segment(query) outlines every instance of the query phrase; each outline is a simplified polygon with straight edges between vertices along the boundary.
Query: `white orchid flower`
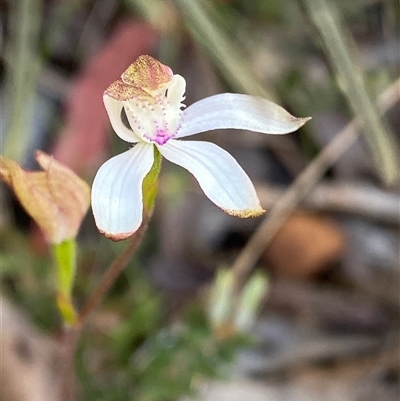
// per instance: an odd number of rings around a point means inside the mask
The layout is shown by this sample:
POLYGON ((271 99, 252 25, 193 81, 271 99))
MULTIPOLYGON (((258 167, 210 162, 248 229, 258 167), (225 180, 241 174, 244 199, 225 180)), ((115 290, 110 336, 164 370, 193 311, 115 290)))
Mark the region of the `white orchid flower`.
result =
POLYGON ((213 143, 201 141, 186 141, 181 139, 188 136, 211 130, 231 128, 273 134, 283 134, 295 131, 306 122, 309 118, 295 118, 279 106, 265 99, 241 94, 224 93, 206 98, 193 104, 186 109, 183 103, 186 84, 184 77, 173 73, 171 69, 149 56, 141 56, 104 93, 103 100, 113 128, 120 138, 134 145, 131 149, 110 159, 101 166, 94 180, 92 190, 92 208, 98 229, 109 238, 116 241, 124 239, 132 235, 141 225, 143 212, 143 199, 142 182, 154 164, 154 147, 169 161, 183 167, 193 174, 207 197, 228 214, 241 217, 252 217, 261 215, 264 211, 261 206, 252 182, 234 158, 224 150, 213 143), (125 126, 121 118, 123 109, 131 128, 125 126))

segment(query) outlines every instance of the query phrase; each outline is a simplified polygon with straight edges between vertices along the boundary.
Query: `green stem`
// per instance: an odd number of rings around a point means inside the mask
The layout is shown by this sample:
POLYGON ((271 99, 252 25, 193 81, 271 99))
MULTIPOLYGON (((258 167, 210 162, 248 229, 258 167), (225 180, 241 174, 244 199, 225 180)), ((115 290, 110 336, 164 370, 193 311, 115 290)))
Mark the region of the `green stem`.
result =
POLYGON ((77 314, 74 307, 72 299, 72 291, 76 270, 76 243, 75 239, 69 239, 57 244, 53 245, 53 252, 57 268, 56 291, 57 289, 57 305, 63 319, 64 325, 71 326, 76 322, 77 314))
MULTIPOLYGON (((75 400, 75 391, 76 393, 74 364, 77 345, 80 338, 82 327, 90 315, 103 299, 124 269, 140 244, 148 225, 148 221, 151 216, 145 213, 143 219, 142 225, 131 238, 131 241, 127 247, 113 262, 108 268, 99 284, 83 307, 78 316, 73 309, 73 319, 71 319, 69 324, 64 326, 62 341, 62 351, 63 349, 62 362, 61 401, 71 401, 75 400)), ((67 244, 61 245, 55 249, 56 259, 60 258, 61 262, 59 265, 67 266, 65 259, 69 253, 67 244)), ((59 276, 58 288, 68 289, 72 289, 72 282, 68 286, 66 280, 62 280, 64 271, 59 276)), ((65 309, 58 306, 64 317, 65 309)), ((64 277, 71 277, 67 273, 64 277)))
POLYGON ((134 233, 128 246, 114 261, 106 271, 102 279, 78 315, 73 306, 71 295, 76 265, 76 244, 73 239, 54 246, 54 253, 58 268, 57 291, 58 291, 57 302, 65 323, 62 342, 63 346, 63 376, 61 385, 62 401, 73 401, 75 393, 75 381, 74 364, 76 349, 80 336, 82 327, 90 315, 101 302, 119 276, 125 268, 140 244, 147 229, 152 213, 157 191, 158 177, 161 166, 161 155, 154 147, 154 163, 150 171, 143 181, 143 221, 138 230, 134 233))
POLYGON ((157 194, 158 186, 158 178, 161 167, 162 161, 162 157, 160 153, 156 147, 154 147, 154 162, 152 167, 147 175, 143 181, 142 187, 143 193, 143 199, 144 213, 151 214, 154 207, 155 199, 157 194))

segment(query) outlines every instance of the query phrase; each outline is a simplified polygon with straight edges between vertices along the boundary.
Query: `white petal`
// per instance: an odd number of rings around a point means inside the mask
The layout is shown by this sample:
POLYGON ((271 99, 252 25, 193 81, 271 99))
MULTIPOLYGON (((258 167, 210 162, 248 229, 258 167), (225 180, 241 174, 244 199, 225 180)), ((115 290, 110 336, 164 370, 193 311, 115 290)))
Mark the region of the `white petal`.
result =
POLYGON ((116 241, 124 239, 132 235, 139 227, 142 221, 143 204, 142 185, 143 180, 153 165, 154 159, 154 149, 153 145, 143 143, 139 143, 131 149, 112 158, 102 165, 97 173, 92 186, 92 207, 97 227, 104 234, 111 239, 116 241))
POLYGON ((210 142, 169 140, 164 146, 158 146, 159 150, 164 157, 170 161, 183 167, 194 175, 203 191, 209 199, 222 209, 229 214, 241 217, 247 217, 258 216, 264 212, 260 205, 260 203, 253 185, 249 178, 233 157, 227 152, 218 146, 210 142))
POLYGON ((233 128, 271 134, 283 134, 295 131, 305 123, 310 118, 296 118, 289 114, 286 110, 274 103, 263 98, 240 94, 225 93, 203 99, 193 104, 186 109, 183 117, 182 126, 176 137, 180 138, 211 130, 233 128))
POLYGON ((123 106, 123 102, 114 99, 107 95, 103 95, 103 101, 110 120, 112 126, 117 135, 123 140, 131 143, 135 143, 140 141, 137 135, 130 129, 124 125, 121 119, 121 113, 123 106))
POLYGON ((170 103, 178 105, 184 100, 184 95, 186 88, 186 83, 185 79, 181 76, 177 74, 175 74, 172 79, 168 89, 167 97, 170 103))

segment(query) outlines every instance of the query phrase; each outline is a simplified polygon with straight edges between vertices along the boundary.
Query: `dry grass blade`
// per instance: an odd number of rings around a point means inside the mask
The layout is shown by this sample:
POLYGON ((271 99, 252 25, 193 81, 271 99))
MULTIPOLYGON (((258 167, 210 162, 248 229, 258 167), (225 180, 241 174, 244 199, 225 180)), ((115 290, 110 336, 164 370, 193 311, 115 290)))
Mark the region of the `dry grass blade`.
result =
POLYGON ((340 87, 360 122, 377 166, 384 181, 388 184, 395 184, 399 178, 399 154, 394 136, 379 116, 366 87, 362 69, 356 57, 356 46, 352 37, 341 20, 340 15, 333 1, 321 0, 303 0, 307 12, 318 31, 326 48, 330 61, 334 66, 340 81, 340 87))
MULTIPOLYGON (((298 177, 272 209, 268 215, 248 242, 236 259, 232 267, 236 279, 237 287, 241 285, 250 271, 258 260, 266 246, 274 236, 283 223, 288 217, 296 206, 305 198, 329 166, 335 163, 340 157, 354 142, 358 138, 359 123, 355 120, 349 123, 313 161, 308 166, 298 177)), ((378 99, 378 106, 379 112, 383 114, 395 104, 400 99, 400 78, 383 92, 378 99)))
POLYGON ((207 0, 173 0, 174 3, 181 12, 184 18, 187 28, 191 34, 200 45, 205 48, 220 68, 224 76, 230 84, 240 92, 247 93, 271 99, 276 98, 271 89, 267 89, 263 83, 254 75, 253 70, 248 61, 232 43, 226 32, 220 28, 220 24, 216 23, 216 19, 223 20, 223 17, 219 15, 214 5, 207 0))

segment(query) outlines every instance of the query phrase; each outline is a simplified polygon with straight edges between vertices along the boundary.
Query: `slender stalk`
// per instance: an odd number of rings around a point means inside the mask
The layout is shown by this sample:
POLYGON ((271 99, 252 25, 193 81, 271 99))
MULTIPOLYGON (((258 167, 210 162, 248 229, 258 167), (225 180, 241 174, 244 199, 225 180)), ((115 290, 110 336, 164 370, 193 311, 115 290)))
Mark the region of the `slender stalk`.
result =
POLYGON ((339 87, 344 94, 358 119, 376 164, 385 182, 390 185, 397 184, 399 179, 399 151, 395 137, 386 124, 380 117, 372 97, 368 92, 361 63, 358 59, 356 46, 355 42, 343 21, 335 1, 323 0, 303 0, 307 12, 318 31, 326 48, 327 54, 336 71, 340 83, 339 87))
POLYGON ((69 239, 57 244, 53 245, 53 253, 57 268, 57 280, 56 284, 57 294, 57 305, 65 325, 70 326, 74 325, 76 318, 76 312, 73 304, 72 295, 72 291, 75 278, 76 268, 76 239, 69 239))
POLYGON ((6 43, 4 56, 8 65, 6 81, 6 100, 1 103, 2 109, 7 110, 9 118, 2 153, 11 159, 21 162, 30 144, 32 121, 32 110, 35 93, 37 78, 40 66, 40 60, 38 56, 39 39, 43 4, 42 0, 15 0, 9 3, 9 35, 6 43))
POLYGON ((118 277, 124 269, 134 253, 140 244, 147 229, 150 216, 149 214, 145 214, 141 225, 134 235, 132 236, 130 244, 127 247, 114 261, 109 267, 105 273, 101 281, 84 306, 78 316, 75 327, 79 328, 84 324, 89 316, 93 311, 101 302, 105 295, 115 282, 118 277))
POLYGON ((61 401, 72 401, 76 400, 76 378, 74 366, 76 350, 77 345, 80 335, 80 329, 72 326, 64 326, 63 329, 61 344, 62 346, 62 357, 61 392, 61 401))
POLYGON ((73 304, 72 295, 72 290, 75 277, 76 267, 76 244, 75 239, 70 239, 58 244, 53 244, 53 253, 57 268, 57 278, 56 282, 57 296, 57 305, 63 320, 62 336, 61 343, 62 357, 61 392, 61 401, 75 401, 75 380, 74 361, 76 345, 79 337, 79 333, 74 327, 77 315, 73 304))
POLYGON ((145 213, 142 224, 135 234, 131 237, 131 241, 124 251, 113 261, 106 271, 101 281, 88 300, 75 320, 73 325, 64 325, 62 340, 62 364, 63 370, 61 386, 61 401, 74 401, 76 398, 76 379, 74 365, 76 351, 82 328, 90 315, 103 299, 125 267, 140 244, 147 229, 149 220, 152 215, 145 213))
MULTIPOLYGON (((138 230, 132 236, 130 242, 123 252, 117 256, 108 268, 99 284, 90 297, 78 315, 70 325, 65 325, 62 339, 63 351, 63 376, 61 387, 62 401, 73 401, 75 398, 75 375, 74 364, 77 345, 79 340, 82 328, 90 315, 101 302, 127 265, 132 256, 141 243, 148 226, 149 221, 152 215, 157 189, 158 175, 160 171, 162 158, 160 154, 154 146, 154 163, 151 169, 143 181, 143 218, 142 223, 138 230)), ((62 285, 67 285, 64 281, 62 285)))

